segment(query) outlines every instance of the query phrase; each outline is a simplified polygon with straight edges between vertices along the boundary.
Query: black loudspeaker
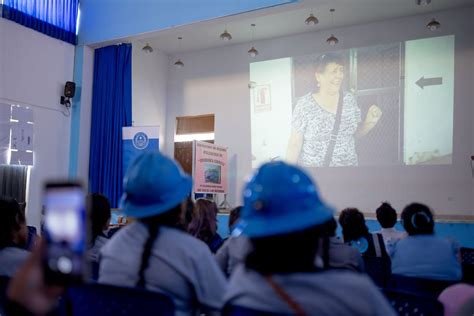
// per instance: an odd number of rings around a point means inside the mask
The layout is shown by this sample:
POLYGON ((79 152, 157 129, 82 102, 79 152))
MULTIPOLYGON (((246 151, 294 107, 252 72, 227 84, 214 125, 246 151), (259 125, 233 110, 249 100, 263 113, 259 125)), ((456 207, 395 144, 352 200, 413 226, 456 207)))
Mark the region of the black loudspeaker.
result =
POLYGON ((65 85, 64 92, 64 96, 67 98, 73 98, 75 94, 75 90, 76 86, 74 82, 68 81, 67 81, 65 85))

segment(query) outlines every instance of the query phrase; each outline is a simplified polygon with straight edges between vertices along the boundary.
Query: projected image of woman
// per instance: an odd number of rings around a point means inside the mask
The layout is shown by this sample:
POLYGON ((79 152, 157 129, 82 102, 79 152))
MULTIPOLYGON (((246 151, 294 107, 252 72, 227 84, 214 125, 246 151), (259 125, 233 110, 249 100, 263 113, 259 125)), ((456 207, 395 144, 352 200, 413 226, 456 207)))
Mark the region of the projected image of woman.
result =
POLYGON ((382 114, 380 108, 373 104, 369 109, 367 115, 362 123, 361 111, 357 104, 355 96, 348 92, 342 92, 341 86, 344 78, 343 56, 336 53, 330 53, 319 56, 316 60, 315 69, 316 91, 307 94, 299 98, 293 111, 292 128, 287 151, 287 161, 310 167, 331 166, 358 166, 358 159, 355 146, 355 137, 365 136, 378 122, 382 114), (341 108, 338 115, 338 107, 341 108))

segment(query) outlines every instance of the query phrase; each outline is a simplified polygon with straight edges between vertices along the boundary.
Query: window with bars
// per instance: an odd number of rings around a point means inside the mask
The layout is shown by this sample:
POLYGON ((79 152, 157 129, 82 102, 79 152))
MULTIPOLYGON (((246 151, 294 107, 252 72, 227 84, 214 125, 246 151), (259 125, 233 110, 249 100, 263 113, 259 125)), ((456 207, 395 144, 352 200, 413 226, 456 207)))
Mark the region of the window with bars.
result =
POLYGON ((33 119, 33 110, 28 107, 6 104, 0 104, 0 196, 12 197, 21 203, 25 203, 26 198, 28 171, 28 166, 33 164, 33 130, 34 126, 33 119))

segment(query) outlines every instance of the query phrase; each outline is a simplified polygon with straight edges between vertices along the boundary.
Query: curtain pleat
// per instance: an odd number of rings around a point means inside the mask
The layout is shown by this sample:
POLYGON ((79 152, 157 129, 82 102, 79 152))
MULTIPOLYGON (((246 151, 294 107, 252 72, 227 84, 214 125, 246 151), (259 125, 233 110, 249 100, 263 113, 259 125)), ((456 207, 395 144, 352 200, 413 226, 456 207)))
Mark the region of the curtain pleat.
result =
POLYGON ((131 44, 122 44, 96 49, 94 63, 94 73, 91 127, 89 180, 89 192, 100 193, 109 198, 112 207, 117 207, 122 191, 123 172, 122 161, 122 127, 131 126, 131 44))
POLYGON ((78 11, 78 0, 3 0, 2 17, 55 38, 75 45, 77 43, 76 26, 78 11))

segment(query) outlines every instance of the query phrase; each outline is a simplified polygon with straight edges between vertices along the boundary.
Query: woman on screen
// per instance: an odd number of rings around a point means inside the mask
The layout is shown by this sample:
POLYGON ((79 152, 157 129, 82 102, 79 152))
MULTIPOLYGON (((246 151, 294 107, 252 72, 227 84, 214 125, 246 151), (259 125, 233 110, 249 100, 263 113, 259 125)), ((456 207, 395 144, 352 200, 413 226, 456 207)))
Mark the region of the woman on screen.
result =
POLYGON ((310 167, 331 166, 353 166, 358 165, 358 159, 355 147, 355 136, 364 136, 376 125, 382 114, 380 108, 373 104, 369 109, 366 117, 361 125, 361 111, 358 106, 356 98, 350 93, 341 91, 341 87, 344 77, 343 57, 336 53, 330 53, 319 56, 316 60, 315 69, 316 91, 307 94, 299 98, 293 111, 292 128, 287 151, 287 161, 310 167))

